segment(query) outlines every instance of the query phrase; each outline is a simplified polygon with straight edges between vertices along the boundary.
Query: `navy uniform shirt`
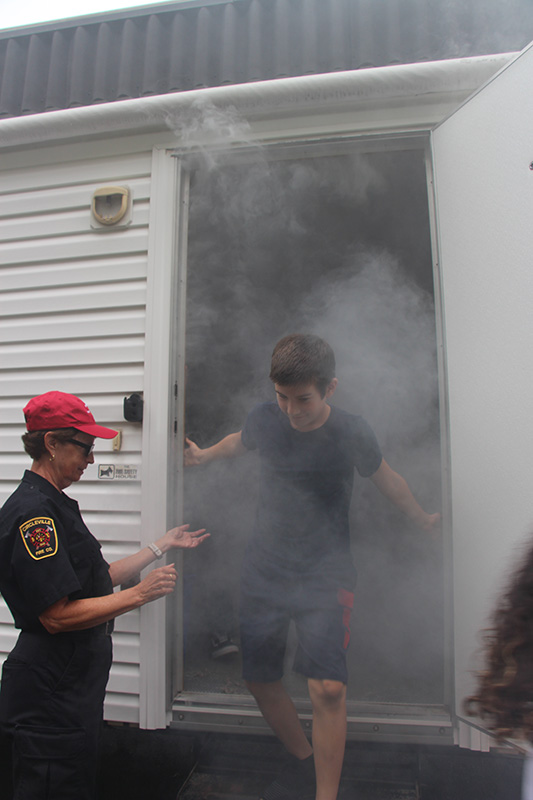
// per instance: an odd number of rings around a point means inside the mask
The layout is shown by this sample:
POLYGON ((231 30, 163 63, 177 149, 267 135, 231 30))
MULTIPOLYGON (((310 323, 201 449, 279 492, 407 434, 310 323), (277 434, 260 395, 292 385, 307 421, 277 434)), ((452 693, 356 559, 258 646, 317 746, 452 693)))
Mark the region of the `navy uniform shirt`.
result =
POLYGON ((248 551, 300 571, 322 564, 326 558, 349 559, 349 512, 355 468, 362 477, 369 477, 376 472, 382 462, 382 455, 374 432, 361 416, 351 414, 332 406, 327 420, 321 427, 303 433, 292 427, 288 418, 275 403, 262 403, 251 410, 242 431, 242 442, 247 449, 258 449, 261 461, 260 491, 254 533, 248 551))
POLYGON ((34 472, 26 471, 18 488, 8 499, 0 512, 0 591, 13 615, 16 627, 28 631, 46 631, 38 619, 41 613, 63 597, 73 600, 106 595, 112 593, 112 584, 109 574, 109 566, 101 554, 101 546, 83 522, 77 502, 58 490, 48 481, 34 472))

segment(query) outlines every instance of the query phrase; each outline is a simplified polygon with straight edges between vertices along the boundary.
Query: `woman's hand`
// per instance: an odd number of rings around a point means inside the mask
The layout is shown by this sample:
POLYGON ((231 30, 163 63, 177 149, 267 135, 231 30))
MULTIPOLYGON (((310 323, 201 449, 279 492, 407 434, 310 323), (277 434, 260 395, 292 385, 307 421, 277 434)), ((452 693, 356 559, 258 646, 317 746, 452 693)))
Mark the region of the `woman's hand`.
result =
POLYGON ((139 594, 139 605, 143 605, 147 603, 169 594, 174 590, 177 578, 177 573, 174 565, 169 565, 154 569, 138 584, 134 588, 139 594))
MULTIPOLYGON (((150 549, 144 547, 138 552, 110 564, 109 573, 113 586, 127 583, 147 566, 154 561, 154 555, 150 549)), ((189 525, 185 524, 170 530, 155 542, 156 546, 164 553, 175 548, 187 549, 196 547, 211 534, 205 533, 205 529, 200 529, 192 532, 188 530, 189 525)))
POLYGON ((185 549, 198 547, 197 546, 211 535, 205 532, 206 529, 200 529, 193 531, 189 531, 189 524, 184 524, 170 530, 155 543, 164 553, 173 548, 180 548, 185 549))
POLYGON ((173 564, 154 569, 141 581, 134 586, 120 591, 101 596, 70 601, 67 595, 48 608, 39 616, 40 621, 49 633, 54 634, 69 631, 82 630, 99 625, 117 616, 171 593, 175 588, 177 577, 176 569, 173 564))

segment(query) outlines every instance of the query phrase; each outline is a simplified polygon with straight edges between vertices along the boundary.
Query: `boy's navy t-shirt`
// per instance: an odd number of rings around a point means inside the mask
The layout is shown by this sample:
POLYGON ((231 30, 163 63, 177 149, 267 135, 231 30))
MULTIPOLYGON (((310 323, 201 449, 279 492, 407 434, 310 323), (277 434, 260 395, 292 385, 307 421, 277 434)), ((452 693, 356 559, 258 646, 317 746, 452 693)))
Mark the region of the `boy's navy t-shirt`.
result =
POLYGON ((242 430, 242 442, 247 449, 259 451, 261 462, 260 490, 253 537, 250 542, 249 553, 274 561, 287 568, 303 571, 322 564, 324 560, 349 559, 349 509, 353 485, 354 466, 362 477, 372 476, 381 465, 382 455, 374 432, 361 416, 353 415, 332 406, 328 419, 322 427, 304 433, 292 428, 288 418, 275 403, 264 403, 256 406, 249 414, 242 430))

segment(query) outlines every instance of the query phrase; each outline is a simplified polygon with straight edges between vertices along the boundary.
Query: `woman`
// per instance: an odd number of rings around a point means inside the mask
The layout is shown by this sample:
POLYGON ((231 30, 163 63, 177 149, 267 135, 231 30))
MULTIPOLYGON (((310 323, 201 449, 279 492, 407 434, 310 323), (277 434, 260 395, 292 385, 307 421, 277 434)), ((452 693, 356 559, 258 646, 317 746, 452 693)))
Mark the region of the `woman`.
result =
POLYGON ((533 547, 530 546, 511 575, 507 588, 493 613, 492 628, 485 633, 485 669, 478 674, 478 685, 475 695, 467 699, 465 706, 467 713, 480 716, 488 729, 493 731, 499 741, 520 736, 529 754, 524 766, 522 800, 533 800, 533 547))
POLYGON ((203 530, 190 532, 186 524, 173 529, 139 552, 108 565, 101 555, 100 546, 84 524, 76 502, 63 493, 66 488, 80 479, 86 467, 94 462, 93 449, 95 437, 112 439, 117 431, 97 425, 86 405, 76 396, 54 391, 33 398, 24 409, 27 431, 22 438, 33 464, 0 512, 0 590, 13 615, 16 627, 22 629, 15 647, 4 664, 0 696, 0 729, 12 747, 14 799, 38 798, 87 800, 94 797, 96 764, 105 690, 112 658, 111 631, 114 617, 172 592, 177 576, 174 565, 158 567, 136 585, 113 594, 113 587, 127 583, 144 568, 172 548, 194 548, 208 536, 203 530))

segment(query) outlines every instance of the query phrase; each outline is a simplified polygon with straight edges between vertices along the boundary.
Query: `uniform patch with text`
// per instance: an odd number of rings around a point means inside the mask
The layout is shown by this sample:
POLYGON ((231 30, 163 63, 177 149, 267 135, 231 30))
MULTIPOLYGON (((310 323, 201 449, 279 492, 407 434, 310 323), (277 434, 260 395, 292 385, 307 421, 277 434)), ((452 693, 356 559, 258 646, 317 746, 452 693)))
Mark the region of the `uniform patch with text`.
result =
POLYGON ((24 544, 28 552, 33 559, 38 560, 52 556, 57 552, 58 546, 58 540, 54 522, 51 518, 37 517, 29 520, 22 524, 19 528, 24 544))

